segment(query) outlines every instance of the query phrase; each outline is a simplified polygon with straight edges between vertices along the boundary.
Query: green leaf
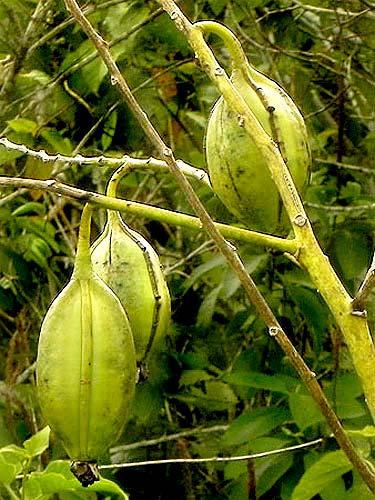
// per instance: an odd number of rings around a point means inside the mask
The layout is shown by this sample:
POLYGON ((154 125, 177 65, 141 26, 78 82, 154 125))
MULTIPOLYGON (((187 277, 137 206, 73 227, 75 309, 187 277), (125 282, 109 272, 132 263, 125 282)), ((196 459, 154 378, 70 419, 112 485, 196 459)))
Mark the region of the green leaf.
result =
POLYGON ((193 406, 211 411, 233 411, 234 408, 238 401, 236 396, 228 384, 215 380, 209 380, 204 383, 204 388, 191 387, 190 394, 178 394, 175 398, 188 404, 195 405, 193 406))
POLYGON ((293 417, 301 432, 310 426, 320 422, 324 420, 324 419, 317 405, 313 399, 309 394, 297 393, 293 393, 289 395, 289 407, 293 417))
POLYGON ((10 162, 24 155, 25 154, 17 151, 13 151, 7 150, 4 146, 0 144, 0 164, 2 164, 10 162))
POLYGON ((184 370, 180 378, 179 383, 180 386, 184 386, 193 385, 199 382, 212 379, 212 375, 211 375, 204 370, 196 370, 192 369, 194 370, 184 370))
POLYGON ((13 444, 11 444, 0 449, 0 453, 4 458, 7 461, 11 463, 16 463, 21 462, 25 459, 27 458, 27 453, 25 449, 13 444))
POLYGON ((44 500, 45 496, 68 491, 71 492, 96 492, 111 495, 111 498, 121 500, 128 500, 128 497, 117 484, 109 480, 101 478, 100 480, 87 488, 84 488, 72 474, 69 467, 69 463, 65 461, 53 461, 49 465, 44 472, 35 472, 31 473, 25 484, 24 488, 25 500, 44 500))
POLYGON ((355 278, 360 278, 369 264, 372 251, 370 240, 367 236, 356 231, 341 230, 335 233, 332 251, 332 256, 334 261, 339 268, 344 278, 348 280, 355 278))
POLYGON ((49 444, 50 428, 47 426, 38 432, 29 439, 24 442, 24 446, 30 457, 34 457, 39 455, 48 448, 49 444))
POLYGON ((328 396, 333 400, 334 398, 337 408, 337 413, 340 418, 356 418, 364 416, 366 413, 365 405, 357 399, 362 396, 363 390, 358 378, 354 373, 346 373, 338 377, 335 386, 333 382, 328 386, 326 391, 328 396))
POLYGON ((256 461, 255 466, 257 478, 257 495, 261 496, 271 489, 274 484, 293 466, 293 455, 286 453, 282 455, 258 459, 256 461))
POLYGON ((343 500, 373 500, 374 494, 370 491, 357 472, 353 470, 353 485, 346 494, 343 500))
POLYGON ((211 258, 206 262, 195 268, 188 279, 186 280, 184 285, 185 291, 187 290, 206 274, 218 268, 221 270, 226 266, 225 260, 223 256, 218 255, 211 258))
POLYGON ((205 328, 209 327, 212 322, 212 317, 214 313, 218 297, 222 288, 221 286, 216 286, 211 292, 207 294, 203 300, 198 312, 197 319, 197 325, 201 327, 205 327, 205 328))
POLYGON ((208 2, 212 10, 215 15, 216 16, 220 14, 228 3, 228 1, 226 0, 208 0, 208 2))
POLYGON ((295 390, 296 386, 300 384, 299 380, 286 375, 267 375, 256 372, 241 372, 237 371, 224 376, 225 381, 233 385, 237 385, 255 388, 288 394, 295 390))
MULTIPOLYGON (((107 73, 107 69, 101 58, 96 57, 95 59, 88 64, 85 64, 82 68, 75 72, 71 78, 71 86, 73 90, 81 94, 91 93, 96 94, 104 77, 107 73)), ((75 64, 80 62, 90 55, 95 53, 91 41, 85 39, 77 49, 68 53, 61 66, 60 71, 65 71, 75 64)))
POLYGON ((21 472, 23 468, 22 464, 26 457, 25 451, 15 445, 10 445, 0 449, 0 482, 7 484, 12 483, 16 476, 21 472))
POLYGON ((344 474, 352 470, 352 465, 342 451, 336 451, 327 453, 306 470, 293 492, 291 500, 308 500, 321 492, 332 482, 339 478, 344 474))
POLYGON ((43 203, 33 202, 27 202, 14 210, 11 215, 16 216, 24 215, 28 214, 35 213, 39 215, 44 215, 46 211, 46 207, 43 203))
POLYGON ((64 138, 58 130, 47 128, 43 128, 40 133, 41 135, 50 146, 52 146, 53 152, 54 152, 69 156, 72 152, 73 149, 70 141, 68 138, 64 138))
POLYGON ((117 117, 118 117, 117 111, 112 111, 112 112, 108 117, 104 124, 103 131, 103 133, 101 137, 101 142, 103 151, 106 151, 110 146, 116 130, 117 121, 117 117))
POLYGON ((295 286, 292 288, 288 289, 288 293, 292 300, 298 307, 312 329, 314 334, 313 338, 314 340, 313 346, 316 353, 319 354, 322 348, 322 342, 324 335, 328 328, 329 312, 327 307, 321 298, 317 294, 317 292, 301 286, 295 286))
POLYGON ((49 267, 48 263, 48 259, 52 254, 51 250, 45 240, 38 237, 32 236, 28 238, 28 243, 26 251, 24 254, 24 258, 29 261, 33 261, 37 264, 42 268, 46 269, 49 267))
POLYGON ((371 439, 375 438, 375 426, 369 425, 359 430, 352 430, 348 429, 347 432, 350 435, 356 436, 357 435, 367 438, 371 438, 371 439))
POLYGON ((11 484, 14 480, 18 473, 22 472, 22 466, 20 463, 20 467, 17 467, 17 465, 11 463, 7 463, 1 454, 0 455, 0 483, 9 484, 11 484))
POLYGON ((7 122, 9 127, 16 132, 25 133, 34 135, 38 127, 38 126, 36 122, 29 119, 23 118, 17 118, 10 120, 7 122))
POLYGON ((274 429, 290 418, 290 414, 288 410, 282 408, 271 407, 267 408, 258 408, 244 413, 237 418, 233 422, 225 433, 222 440, 223 445, 234 445, 244 443, 253 440, 258 437, 266 435, 274 429))

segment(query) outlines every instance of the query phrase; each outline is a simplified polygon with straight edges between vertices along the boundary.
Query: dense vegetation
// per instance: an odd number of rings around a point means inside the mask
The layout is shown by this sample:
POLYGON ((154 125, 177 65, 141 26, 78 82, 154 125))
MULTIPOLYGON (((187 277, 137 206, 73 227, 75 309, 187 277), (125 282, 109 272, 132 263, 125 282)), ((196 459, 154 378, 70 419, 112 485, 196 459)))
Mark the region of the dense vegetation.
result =
MULTIPOLYGON (((103 463, 248 454, 292 446, 323 437, 316 447, 242 462, 156 465, 105 473, 135 499, 243 499, 373 498, 344 459, 316 405, 246 298, 239 282, 205 234, 148 219, 123 214, 127 223, 150 241, 161 257, 171 294, 173 318, 166 348, 151 379, 138 388, 131 418, 122 436, 103 463)), ((191 20, 217 19, 237 33, 251 63, 287 89, 305 116, 313 158, 311 180, 303 198, 317 236, 350 293, 355 293, 373 257, 374 171, 370 161, 375 152, 373 54, 373 13, 370 1, 297 0, 188 0, 178 3, 191 20)), ((92 44, 68 16, 62 0, 16 0, 0 3, 0 135, 27 148, 68 155, 147 158, 155 153, 126 105, 122 102, 92 44)), ((36 397, 33 370, 41 321, 52 299, 68 280, 72 269, 82 206, 78 201, 39 190, 5 188, 0 201, 0 446, 19 444, 44 427, 36 397)), ((112 53, 141 106, 179 159, 205 169, 204 133, 210 111, 219 94, 196 62, 188 44, 156 1, 94 0, 87 4, 86 14, 111 46, 112 53)), ((319 379, 335 410, 365 457, 370 458, 374 433, 371 418, 345 345, 326 306, 307 275, 283 254, 255 246, 238 244, 240 256, 292 341, 319 379)), ((83 189, 102 193, 113 170, 107 166, 44 162, 30 155, 0 147, 0 175, 45 179, 52 177, 83 189)), ((193 212, 169 174, 139 169, 124 179, 119 196, 186 213, 193 212)), ((207 187, 193 181, 197 193, 215 220, 239 224, 207 187)), ((41 456, 41 466, 66 455, 52 436, 50 449, 41 456)), ((229 68, 228 55, 216 37, 209 40, 222 65, 229 68)), ((93 237, 103 229, 105 210, 94 213, 93 237)), ((97 498, 78 491, 60 498, 97 498)), ((374 329, 374 303, 367 304, 371 325, 374 329)))

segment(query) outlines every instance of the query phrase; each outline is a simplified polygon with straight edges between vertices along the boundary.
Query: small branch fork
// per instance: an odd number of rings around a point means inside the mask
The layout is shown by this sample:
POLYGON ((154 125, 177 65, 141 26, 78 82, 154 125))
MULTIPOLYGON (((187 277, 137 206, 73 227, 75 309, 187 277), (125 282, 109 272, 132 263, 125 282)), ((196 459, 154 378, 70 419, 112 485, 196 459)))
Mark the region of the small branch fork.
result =
MULTIPOLYGON (((53 179, 44 180, 10 177, 0 176, 0 186, 6 187, 11 186, 19 188, 34 189, 38 189, 75 199, 82 202, 89 202, 101 208, 120 211, 137 216, 160 221, 172 225, 179 226, 198 231, 202 231, 202 224, 199 218, 185 214, 137 202, 115 198, 77 188, 53 179)), ((298 251, 298 243, 294 240, 289 240, 265 234, 252 231, 221 223, 213 223, 216 228, 226 237, 232 240, 236 240, 275 249, 292 255, 298 251)), ((137 162, 142 162, 142 160, 134 160, 137 162)))
MULTIPOLYGON (((166 162, 192 207, 200 218, 203 228, 215 243, 240 280, 249 298, 268 327, 269 333, 273 336, 303 380, 328 422, 338 443, 371 490, 375 491, 375 477, 368 465, 360 456, 348 438, 335 413, 331 407, 313 373, 309 369, 280 326, 276 318, 246 270, 234 247, 224 239, 192 188, 189 182, 179 168, 172 151, 164 142, 133 95, 109 51, 108 44, 95 30, 83 13, 75 0, 65 0, 66 7, 94 44, 106 65, 111 76, 111 80, 135 115, 148 138, 162 159, 166 162)), ((187 35, 193 26, 183 15, 174 2, 161 0, 161 4, 182 31, 187 35)), ((289 186, 281 194, 286 205, 290 206, 290 214, 303 212, 303 207, 298 197, 292 201, 288 198, 289 186)), ((264 138, 261 151, 265 153, 267 158, 275 159, 275 155, 282 161, 276 145, 269 142, 269 138, 264 138)), ((292 182, 289 172, 284 167, 282 175, 285 183, 292 182)), ((256 124, 250 123, 247 128, 250 132, 257 128, 256 124)), ((225 80, 232 93, 233 91, 230 82, 225 80)), ((225 72, 222 70, 219 75, 224 76, 225 72)), ((242 103, 242 98, 236 95, 242 103)), ((251 111, 247 115, 252 116, 251 111)))
POLYGON ((373 259, 370 267, 367 272, 365 277, 353 301, 353 310, 358 312, 364 311, 365 303, 370 293, 375 285, 375 251, 374 254, 373 259))

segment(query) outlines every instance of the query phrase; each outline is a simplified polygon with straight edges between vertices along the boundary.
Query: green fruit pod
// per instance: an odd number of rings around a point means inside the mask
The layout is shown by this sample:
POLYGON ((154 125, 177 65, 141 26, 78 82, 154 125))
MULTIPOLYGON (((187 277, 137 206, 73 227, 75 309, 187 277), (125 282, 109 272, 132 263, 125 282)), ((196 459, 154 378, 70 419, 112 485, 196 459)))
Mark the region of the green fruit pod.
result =
POLYGON ((97 479, 95 469, 90 464, 103 455, 120 434, 126 421, 134 394, 136 377, 136 366, 134 345, 130 325, 122 305, 111 289, 93 272, 90 259, 89 242, 91 211, 86 207, 82 217, 75 267, 70 281, 52 303, 43 321, 40 334, 36 369, 38 394, 43 416, 63 445, 69 456, 74 462, 73 471, 81 470, 81 482, 86 486, 97 479))
MULTIPOLYGON (((243 127, 239 116, 231 110, 221 96, 214 106, 208 122, 205 141, 205 145, 208 170, 213 189, 228 210, 252 229, 272 233, 284 232, 287 222, 278 191, 272 178, 266 161, 257 147, 256 138, 250 137, 243 127)), ((217 23, 203 22, 198 24, 208 31, 213 31, 223 39, 232 58, 233 67, 231 77, 232 84, 241 95, 259 123, 272 140, 278 144, 280 151, 298 189, 302 190, 309 176, 310 156, 306 127, 302 116, 294 102, 278 84, 249 64, 238 41, 230 30, 217 23)))
POLYGON ((158 255, 149 243, 138 233, 127 226, 118 212, 108 211, 108 219, 102 234, 92 246, 92 261, 95 272, 106 282, 119 298, 128 315, 133 335, 138 365, 141 369, 141 377, 146 375, 145 370, 152 351, 158 351, 167 333, 171 315, 171 307, 169 291, 164 276, 158 255))

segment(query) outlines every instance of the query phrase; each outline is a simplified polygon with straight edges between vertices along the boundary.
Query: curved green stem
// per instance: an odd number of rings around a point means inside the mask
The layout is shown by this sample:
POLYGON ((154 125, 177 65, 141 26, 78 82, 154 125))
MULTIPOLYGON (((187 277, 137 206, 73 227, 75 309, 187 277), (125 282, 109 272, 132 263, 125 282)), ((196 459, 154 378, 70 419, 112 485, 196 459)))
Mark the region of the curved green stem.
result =
MULTIPOLYGON (((291 240, 257 232, 243 229, 233 226, 219 223, 215 223, 216 226, 226 238, 230 238, 243 241, 246 237, 247 242, 273 248, 293 254, 297 252, 299 247, 296 243, 295 239, 291 240), (245 235, 249 236, 248 240, 245 235)), ((144 207, 143 214, 141 214, 150 219, 151 211, 153 219, 162 221, 176 225, 193 228, 201 228, 200 220, 195 217, 180 213, 173 212, 169 210, 145 205, 137 204, 139 208, 144 207)), ((116 199, 118 186, 122 178, 131 173, 135 168, 130 162, 124 162, 112 175, 107 186, 106 195, 116 199)), ((116 211, 108 210, 108 218, 116 218, 120 216, 116 211)), ((165 170, 169 173, 166 166, 165 170)), ((141 215, 139 211, 137 215, 141 215)))
POLYGON ((247 58, 239 41, 232 31, 224 25, 218 22, 214 21, 200 21, 195 23, 194 22, 194 26, 200 29, 204 33, 211 33, 216 35, 224 42, 225 46, 229 53, 231 57, 232 71, 241 70, 249 63, 247 58))
POLYGON ((90 204, 86 204, 82 213, 79 232, 77 249, 73 273, 74 277, 78 279, 89 279, 92 273, 90 250, 91 216, 92 218, 92 208, 90 204))
POLYGON ((199 28, 204 33, 211 33, 219 37, 223 42, 231 58, 232 71, 231 78, 234 82, 238 74, 242 75, 254 88, 255 91, 258 87, 253 80, 254 74, 262 75, 249 61, 238 39, 230 29, 221 23, 214 21, 201 21, 194 23, 194 26, 199 28))

